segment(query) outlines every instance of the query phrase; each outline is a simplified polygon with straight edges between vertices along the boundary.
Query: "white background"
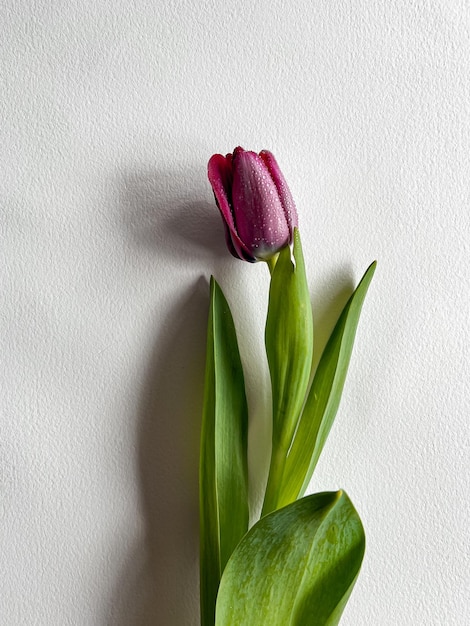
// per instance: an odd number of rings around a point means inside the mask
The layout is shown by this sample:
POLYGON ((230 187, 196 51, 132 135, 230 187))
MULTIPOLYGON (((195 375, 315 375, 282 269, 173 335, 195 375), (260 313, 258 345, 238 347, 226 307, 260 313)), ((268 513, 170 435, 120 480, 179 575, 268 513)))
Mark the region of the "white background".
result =
POLYGON ((363 518, 368 544, 364 567, 343 619, 344 626, 469 625, 469 398, 470 9, 464 0, 221 1, 8 0, 2 3, 0 164, 1 266, 0 619, 3 626, 190 626, 198 624, 197 468, 209 276, 214 273, 231 302, 244 358, 251 411, 251 468, 265 468, 267 427, 263 406, 268 389, 262 337, 268 278, 267 267, 239 262, 226 252, 221 221, 205 174, 211 153, 232 151, 235 146, 275 152, 297 202, 320 350, 351 289, 374 258, 379 264, 363 312, 342 405, 310 490, 346 489, 363 518))

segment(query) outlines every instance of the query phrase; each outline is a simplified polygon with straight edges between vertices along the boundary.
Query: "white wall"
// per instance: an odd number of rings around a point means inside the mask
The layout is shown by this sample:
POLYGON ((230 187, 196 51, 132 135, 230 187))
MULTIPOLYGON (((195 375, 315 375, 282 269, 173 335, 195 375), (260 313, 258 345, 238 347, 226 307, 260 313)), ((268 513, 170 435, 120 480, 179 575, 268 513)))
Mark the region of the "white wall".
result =
POLYGON ((0 429, 0 622, 5 626, 72 626, 197 625, 197 462, 209 274, 215 273, 233 306, 246 363, 254 432, 253 465, 263 465, 260 439, 265 429, 260 407, 267 390, 265 365, 259 365, 268 270, 233 260, 225 250, 221 224, 206 177, 206 162, 213 152, 229 152, 238 144, 248 149, 272 149, 286 174, 298 207, 320 345, 348 291, 375 257, 380 262, 362 316, 343 403, 311 490, 345 488, 363 517, 369 543, 363 570, 342 622, 346 626, 469 625, 469 387, 470 9, 464 0, 347 0, 226 2, 218 1, 5 0, 2 4, 0 161, 2 313, 2 409, 0 429))

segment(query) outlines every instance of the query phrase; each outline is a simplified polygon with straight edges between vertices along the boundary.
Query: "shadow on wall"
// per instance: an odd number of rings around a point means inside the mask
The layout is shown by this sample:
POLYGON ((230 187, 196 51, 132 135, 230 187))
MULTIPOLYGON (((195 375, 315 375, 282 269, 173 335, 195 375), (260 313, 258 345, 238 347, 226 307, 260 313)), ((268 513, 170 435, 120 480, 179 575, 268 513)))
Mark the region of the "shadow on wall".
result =
POLYGON ((191 294, 176 305, 173 311, 162 324, 153 361, 149 366, 139 414, 139 475, 144 519, 146 527, 144 544, 138 548, 121 580, 112 617, 107 626, 145 626, 164 624, 178 626, 197 624, 199 619, 198 596, 198 471, 199 436, 202 402, 206 321, 208 301, 206 281, 201 280, 191 294))
POLYGON ((164 171, 157 174, 153 171, 142 170, 128 173, 122 177, 120 204, 121 210, 121 222, 127 240, 131 246, 158 251, 159 256, 165 257, 178 267, 183 263, 202 267, 204 263, 209 263, 212 269, 215 262, 227 259, 222 220, 214 203, 202 200, 198 202, 197 198, 207 198, 209 185, 205 178, 205 171, 190 169, 183 172, 164 171))
MULTIPOLYGON (((190 626, 199 624, 198 559, 198 466, 200 426, 202 409, 206 334, 209 299, 208 279, 200 278, 190 292, 178 301, 164 320, 156 320, 157 337, 142 390, 138 416, 138 475, 145 529, 145 540, 131 551, 123 570, 118 577, 104 622, 105 626, 190 626)), ((159 175, 143 172, 125 177, 121 201, 122 219, 126 241, 132 247, 158 250, 158 258, 169 261, 176 270, 167 279, 174 281, 179 268, 190 263, 204 271, 207 261, 213 266, 219 256, 227 256, 223 236, 223 228, 214 206, 206 202, 194 203, 194 197, 207 195, 207 187, 199 193, 193 187, 190 194, 180 192, 195 177, 191 173, 181 176, 169 172, 159 175)))

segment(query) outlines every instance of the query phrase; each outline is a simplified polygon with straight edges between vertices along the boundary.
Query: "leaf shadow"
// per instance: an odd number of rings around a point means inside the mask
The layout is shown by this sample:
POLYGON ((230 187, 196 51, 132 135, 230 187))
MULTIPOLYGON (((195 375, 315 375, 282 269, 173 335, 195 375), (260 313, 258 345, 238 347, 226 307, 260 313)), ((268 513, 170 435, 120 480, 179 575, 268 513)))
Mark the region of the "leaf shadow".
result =
MULTIPOLYGON (((122 570, 118 575, 103 617, 103 626, 152 626, 156 624, 190 626, 199 624, 198 565, 198 481, 199 437, 202 408, 209 287, 207 279, 200 276, 191 289, 175 301, 163 320, 157 319, 158 329, 135 417, 137 457, 136 479, 139 484, 143 537, 129 548, 122 570)), ((213 204, 193 199, 205 196, 207 188, 196 189, 193 181, 197 179, 192 171, 154 171, 148 167, 120 175, 119 219, 126 245, 131 247, 133 255, 156 256, 157 261, 171 264, 171 281, 177 281, 190 264, 205 272, 205 265, 211 268, 224 266, 227 262, 222 223, 213 204)))
POLYGON ((198 463, 199 437, 203 382, 206 319, 208 303, 207 281, 201 278, 190 295, 182 298, 168 315, 156 340, 153 358, 149 364, 138 413, 138 478, 140 483, 142 512, 145 528, 143 542, 133 548, 118 582, 106 624, 110 626, 144 626, 156 624, 170 624, 177 626, 196 624, 199 616, 197 588, 198 566, 198 463))
POLYGON ((314 321, 314 342, 313 371, 316 369, 324 349, 338 320, 343 309, 355 289, 354 276, 352 269, 348 267, 338 271, 333 272, 331 276, 324 279, 318 286, 312 298, 312 302, 314 321))

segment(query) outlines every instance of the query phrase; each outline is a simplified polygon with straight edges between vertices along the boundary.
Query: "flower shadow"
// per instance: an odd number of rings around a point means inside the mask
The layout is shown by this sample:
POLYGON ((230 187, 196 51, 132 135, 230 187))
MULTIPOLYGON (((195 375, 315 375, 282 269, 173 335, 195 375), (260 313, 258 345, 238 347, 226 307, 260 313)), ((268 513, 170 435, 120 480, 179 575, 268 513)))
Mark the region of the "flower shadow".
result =
POLYGON ((193 199, 207 197, 207 185, 195 185, 194 180, 203 179, 199 171, 190 169, 183 174, 172 171, 161 171, 157 174, 154 170, 141 169, 124 174, 119 200, 122 212, 122 222, 128 238, 138 248, 150 249, 167 258, 177 266, 183 263, 213 263, 215 259, 227 257, 223 233, 223 225, 213 202, 193 199))

